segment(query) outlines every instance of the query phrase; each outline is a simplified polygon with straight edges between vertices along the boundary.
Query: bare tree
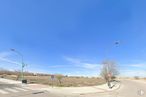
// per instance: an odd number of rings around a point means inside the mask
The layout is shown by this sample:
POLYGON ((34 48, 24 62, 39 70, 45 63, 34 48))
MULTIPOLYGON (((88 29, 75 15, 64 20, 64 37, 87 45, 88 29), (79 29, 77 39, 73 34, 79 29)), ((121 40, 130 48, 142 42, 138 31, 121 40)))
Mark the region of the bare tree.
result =
POLYGON ((63 75, 59 74, 57 74, 56 77, 59 82, 59 83, 61 86, 62 82, 63 75))
POLYGON ((117 68, 117 64, 113 61, 105 60, 104 62, 103 60, 101 72, 100 74, 106 81, 109 87, 111 87, 110 84, 111 79, 116 77, 119 73, 118 69, 117 68))

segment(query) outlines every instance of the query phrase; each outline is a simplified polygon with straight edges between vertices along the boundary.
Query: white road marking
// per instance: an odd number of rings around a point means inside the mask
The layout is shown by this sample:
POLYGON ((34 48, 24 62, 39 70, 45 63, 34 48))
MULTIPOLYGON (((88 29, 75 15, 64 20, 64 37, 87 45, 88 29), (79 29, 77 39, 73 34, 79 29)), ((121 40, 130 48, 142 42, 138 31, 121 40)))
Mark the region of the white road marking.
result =
POLYGON ((25 89, 24 88, 14 87, 13 87, 14 89, 22 91, 29 91, 25 89))
POLYGON ((5 88, 5 90, 7 90, 11 92, 16 92, 14 93, 18 92, 20 92, 12 88, 5 88))
POLYGON ((5 91, 0 89, 0 93, 3 94, 7 94, 9 93, 5 91))
POLYGON ((28 90, 34 90, 28 87, 21 87, 28 90))

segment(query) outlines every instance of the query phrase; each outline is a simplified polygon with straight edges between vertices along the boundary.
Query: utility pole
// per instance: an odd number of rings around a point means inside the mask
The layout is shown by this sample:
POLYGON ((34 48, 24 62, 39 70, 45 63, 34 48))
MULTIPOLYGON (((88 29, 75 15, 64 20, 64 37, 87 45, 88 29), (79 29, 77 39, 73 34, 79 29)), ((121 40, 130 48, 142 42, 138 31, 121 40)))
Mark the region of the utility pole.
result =
POLYGON ((14 49, 9 49, 12 51, 16 53, 20 56, 21 56, 21 80, 23 81, 24 80, 24 76, 23 71, 24 73, 24 67, 26 66, 23 59, 23 55, 18 51, 14 49))

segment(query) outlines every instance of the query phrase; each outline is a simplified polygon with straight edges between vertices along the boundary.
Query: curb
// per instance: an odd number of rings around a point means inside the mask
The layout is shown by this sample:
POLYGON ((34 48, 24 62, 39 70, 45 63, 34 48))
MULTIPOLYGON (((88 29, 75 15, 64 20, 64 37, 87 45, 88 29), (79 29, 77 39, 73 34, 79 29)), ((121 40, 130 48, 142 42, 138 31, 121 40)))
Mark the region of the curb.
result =
MULTIPOLYGON (((113 89, 110 90, 101 88, 99 87, 100 88, 96 87, 93 86, 92 88, 96 90, 95 91, 89 92, 85 93, 87 92, 75 93, 70 93, 72 94, 76 94, 83 95, 87 94, 100 93, 107 93, 115 91, 119 89, 120 89, 121 85, 121 82, 120 81, 116 83, 116 85, 117 87, 113 89), (99 90, 99 91, 98 92, 98 90, 99 90)), ((45 87, 41 87, 44 85, 40 85, 39 89, 42 88, 44 88, 45 91, 45 87)), ((36 87, 35 85, 31 85, 31 87, 36 87)), ((28 87, 30 87, 29 85, 28 87)), ((35 89, 36 89, 37 88, 35 88, 35 89)))
MULTIPOLYGON (((105 89, 100 89, 103 90, 105 91, 101 92, 93 92, 96 93, 104 93, 109 92, 107 93, 112 92, 118 90, 121 88, 121 82, 119 82, 119 86, 117 88, 110 91, 105 89)), ((80 93, 80 95, 90 94, 94 94, 92 93, 80 93)), ((99 89, 101 88, 97 88, 99 89)))

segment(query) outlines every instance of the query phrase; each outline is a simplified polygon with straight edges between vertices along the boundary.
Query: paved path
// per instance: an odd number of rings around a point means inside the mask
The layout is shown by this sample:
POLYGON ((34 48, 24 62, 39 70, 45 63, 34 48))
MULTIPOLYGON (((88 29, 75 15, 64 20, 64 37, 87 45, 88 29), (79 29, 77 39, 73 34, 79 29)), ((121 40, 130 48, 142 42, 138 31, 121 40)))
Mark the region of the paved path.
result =
POLYGON ((65 95, 56 94, 52 93, 49 92, 44 90, 40 90, 33 88, 32 88, 27 85, 19 83, 21 82, 11 80, 3 79, 0 78, 0 97, 65 97, 65 95))
POLYGON ((34 84, 30 84, 29 87, 33 89, 34 88, 40 90, 41 89, 42 90, 46 90, 52 93, 68 94, 77 94, 92 93, 98 93, 96 92, 101 93, 111 91, 115 90, 115 89, 119 88, 120 84, 121 83, 114 81, 116 82, 112 82, 113 87, 114 86, 112 89, 108 89, 110 88, 106 85, 108 84, 106 84, 95 86, 80 87, 53 87, 44 85, 34 84))
POLYGON ((10 84, 21 84, 21 81, 9 80, 10 79, 0 78, 0 82, 10 84))
MULTIPOLYGON (((117 90, 111 91, 99 92, 98 90, 93 92, 88 92, 94 90, 95 89, 87 87, 73 88, 65 88, 66 92, 62 93, 63 92, 61 88, 54 91, 49 87, 48 86, 49 90, 48 91, 39 89, 35 89, 38 87, 36 86, 34 86, 30 87, 26 85, 7 83, 0 82, 0 97, 146 97, 146 82, 137 80, 122 80, 121 83, 121 87, 117 90), (88 91, 88 89, 92 89, 90 90, 88 91), (77 91, 74 90, 77 89, 77 91)), ((41 86, 41 88, 44 88, 44 86, 41 86)), ((95 86, 94 88, 96 88, 95 86)))
POLYGON ((77 97, 146 97, 146 82, 138 81, 126 80, 122 80, 121 82, 122 84, 120 88, 121 89, 119 89, 115 91, 108 92, 102 93, 91 93, 83 94, 77 97))

